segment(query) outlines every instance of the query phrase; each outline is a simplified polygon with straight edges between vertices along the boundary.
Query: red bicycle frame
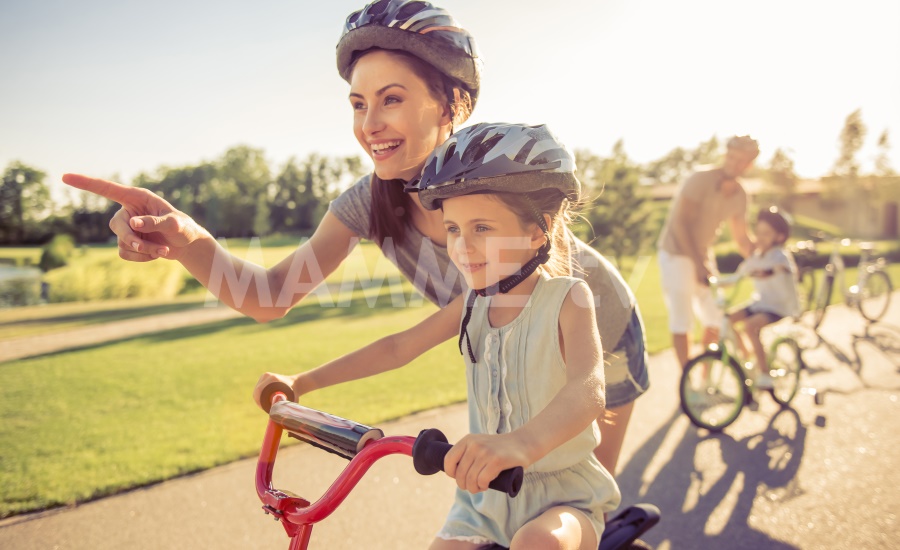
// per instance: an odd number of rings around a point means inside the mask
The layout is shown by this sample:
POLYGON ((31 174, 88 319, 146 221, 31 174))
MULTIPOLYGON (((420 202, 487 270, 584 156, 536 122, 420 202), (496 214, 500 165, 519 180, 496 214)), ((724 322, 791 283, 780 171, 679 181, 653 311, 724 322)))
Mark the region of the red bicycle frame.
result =
MULTIPOLYGON (((275 460, 284 428, 270 418, 258 460, 256 475, 256 490, 266 513, 271 514, 280 522, 291 539, 289 550, 306 550, 308 546, 313 525, 329 516, 343 501, 375 461, 386 456, 394 454, 403 454, 411 456, 415 438, 408 436, 389 436, 367 442, 361 451, 352 458, 349 464, 328 489, 314 504, 296 495, 276 489, 272 485, 272 477, 275 460)), ((274 393, 272 400, 273 404, 287 399, 283 393, 274 393)))

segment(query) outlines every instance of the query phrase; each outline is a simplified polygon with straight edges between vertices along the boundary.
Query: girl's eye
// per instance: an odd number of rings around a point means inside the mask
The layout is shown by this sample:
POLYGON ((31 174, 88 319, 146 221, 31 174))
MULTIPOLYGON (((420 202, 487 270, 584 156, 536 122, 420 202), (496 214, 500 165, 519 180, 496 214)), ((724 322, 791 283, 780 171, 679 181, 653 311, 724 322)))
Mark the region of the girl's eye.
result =
POLYGON ((353 110, 357 111, 359 110, 363 110, 365 109, 365 105, 361 102, 353 102, 352 105, 353 110))
POLYGON ((395 103, 399 103, 402 101, 399 97, 395 96, 387 96, 384 101, 384 104, 387 105, 395 103))
POLYGON ((477 225, 476 227, 476 231, 478 232, 482 232, 489 231, 490 229, 490 227, 483 225, 477 225))
POLYGON ((454 226, 447 226, 446 229, 447 233, 458 233, 459 231, 458 227, 454 226))

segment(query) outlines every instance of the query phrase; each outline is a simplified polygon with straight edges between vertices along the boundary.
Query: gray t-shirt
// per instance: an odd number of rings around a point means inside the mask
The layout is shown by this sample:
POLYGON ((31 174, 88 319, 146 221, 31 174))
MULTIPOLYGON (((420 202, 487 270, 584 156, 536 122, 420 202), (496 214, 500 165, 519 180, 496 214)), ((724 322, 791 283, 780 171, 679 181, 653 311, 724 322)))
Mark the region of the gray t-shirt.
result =
MULTIPOLYGON (((614 350, 631 318, 636 300, 632 292, 616 269, 608 260, 587 244, 570 234, 574 276, 585 280, 593 292, 598 326, 602 342, 609 352, 614 350)), ((451 261, 446 248, 435 243, 411 226, 401 247, 387 240, 382 248, 384 254, 415 287, 422 294, 440 307, 447 305, 466 288, 464 279, 451 261)), ((353 232, 363 238, 370 239, 370 213, 372 205, 370 176, 366 175, 330 203, 329 211, 353 232)))

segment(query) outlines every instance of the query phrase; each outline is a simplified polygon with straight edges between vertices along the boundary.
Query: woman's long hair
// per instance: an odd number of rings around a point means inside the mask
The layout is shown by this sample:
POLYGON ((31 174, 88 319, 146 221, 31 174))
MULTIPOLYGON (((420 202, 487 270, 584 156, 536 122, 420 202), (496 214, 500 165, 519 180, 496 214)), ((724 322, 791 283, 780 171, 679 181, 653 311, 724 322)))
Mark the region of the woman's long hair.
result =
MULTIPOLYGON (((399 182, 386 182, 373 173, 371 177, 371 185, 372 207, 370 215, 370 236, 379 246, 383 246, 385 240, 390 238, 395 245, 402 245, 411 223, 411 212, 415 206, 412 200, 399 182)), ((472 105, 471 96, 462 83, 445 75, 430 64, 413 55, 397 50, 381 50, 387 52, 407 65, 425 83, 435 99, 446 102, 451 112, 453 126, 463 123, 471 113, 472 105)), ((371 49, 360 53, 356 60, 374 50, 371 49)))

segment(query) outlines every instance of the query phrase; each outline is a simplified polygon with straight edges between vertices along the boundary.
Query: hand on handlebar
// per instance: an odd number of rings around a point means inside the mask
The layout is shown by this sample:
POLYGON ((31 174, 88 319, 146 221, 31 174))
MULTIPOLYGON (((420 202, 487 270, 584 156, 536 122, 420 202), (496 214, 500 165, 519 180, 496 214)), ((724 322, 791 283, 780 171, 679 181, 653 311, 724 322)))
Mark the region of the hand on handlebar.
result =
POLYGON ((263 394, 268 392, 264 391, 274 384, 283 384, 289 387, 293 391, 293 395, 288 396, 288 400, 296 400, 302 393, 297 386, 297 382, 301 374, 291 375, 284 375, 268 372, 260 376, 253 391, 253 400, 260 408, 267 412, 272 404, 263 402, 263 394))
POLYGON ((457 442, 444 458, 444 470, 448 476, 454 478, 461 489, 474 493, 482 492, 488 489, 490 484, 502 471, 519 466, 524 467, 531 463, 524 448, 514 434, 487 435, 483 434, 469 434, 457 442))
POLYGON ((185 255, 187 247, 192 243, 204 237, 212 238, 209 233, 188 216, 157 195, 146 189, 128 186, 109 181, 76 174, 65 174, 62 179, 67 185, 107 198, 123 206, 111 219, 109 226, 118 239, 119 256, 127 261, 144 262, 151 261, 161 257, 176 260, 185 255))

